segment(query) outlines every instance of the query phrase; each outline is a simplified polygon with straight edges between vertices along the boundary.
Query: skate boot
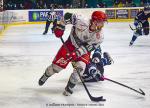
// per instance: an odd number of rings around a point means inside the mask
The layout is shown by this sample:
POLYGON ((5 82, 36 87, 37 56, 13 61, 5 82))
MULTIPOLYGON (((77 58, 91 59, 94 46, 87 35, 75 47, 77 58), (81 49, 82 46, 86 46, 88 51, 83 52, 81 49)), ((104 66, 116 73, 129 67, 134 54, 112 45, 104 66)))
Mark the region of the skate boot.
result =
POLYGON ((68 82, 68 83, 66 87, 65 88, 65 92, 64 90, 63 95, 67 96, 71 96, 69 95, 73 94, 72 88, 73 89, 75 85, 76 84, 74 84, 69 81, 68 82))
POLYGON ((41 78, 40 78, 38 83, 39 83, 40 86, 42 86, 50 76, 48 76, 45 72, 41 78))
POLYGON ((43 35, 46 35, 47 33, 48 32, 43 32, 43 35))
POLYGON ((132 40, 129 44, 129 46, 132 46, 133 45, 133 41, 132 40))
POLYGON ((64 93, 63 91, 63 95, 68 96, 70 96, 73 92, 70 88, 66 87, 64 93))
POLYGON ((54 33, 54 28, 51 28, 52 33, 54 33))

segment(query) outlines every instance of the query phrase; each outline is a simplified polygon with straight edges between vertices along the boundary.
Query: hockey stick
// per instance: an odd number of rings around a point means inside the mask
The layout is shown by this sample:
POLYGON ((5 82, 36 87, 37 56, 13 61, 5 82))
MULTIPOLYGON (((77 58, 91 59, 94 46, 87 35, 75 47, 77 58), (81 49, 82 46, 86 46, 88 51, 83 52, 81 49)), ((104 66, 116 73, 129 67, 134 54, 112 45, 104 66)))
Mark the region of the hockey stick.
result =
POLYGON ((132 31, 137 31, 135 30, 141 29, 150 28, 150 27, 146 27, 142 28, 143 27, 137 28, 133 28, 129 23, 129 26, 132 31))
POLYGON ((133 29, 129 23, 130 30, 131 29, 133 31, 134 31, 138 29, 133 29))
POLYGON ((124 84, 118 82, 105 77, 102 78, 105 80, 107 80, 120 85, 125 87, 138 93, 142 95, 146 95, 145 94, 142 89, 139 88, 139 91, 128 86, 124 84))
MULTIPOLYGON (((97 102, 102 101, 106 101, 106 99, 103 99, 103 96, 97 97, 93 97, 90 93, 82 78, 79 72, 81 70, 79 69, 75 66, 75 61, 72 61, 72 65, 74 69, 76 69, 80 79, 88 95, 92 102, 93 101, 97 102)), ((68 53, 71 53, 67 47, 62 37, 60 38, 68 53)))

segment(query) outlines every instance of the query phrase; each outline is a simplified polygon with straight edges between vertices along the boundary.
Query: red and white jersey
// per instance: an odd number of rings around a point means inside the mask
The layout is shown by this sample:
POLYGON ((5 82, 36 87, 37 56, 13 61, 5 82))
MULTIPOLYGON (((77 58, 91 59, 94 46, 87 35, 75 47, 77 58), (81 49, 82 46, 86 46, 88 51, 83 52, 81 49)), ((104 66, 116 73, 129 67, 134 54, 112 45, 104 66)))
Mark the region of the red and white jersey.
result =
POLYGON ((93 32, 89 30, 90 23, 90 19, 86 19, 81 16, 77 15, 74 15, 74 18, 72 23, 73 25, 72 30, 70 36, 72 43, 76 48, 80 47, 80 45, 78 44, 85 43, 86 43, 90 45, 95 45, 93 46, 97 47, 102 43, 104 38, 102 30, 100 31, 95 31, 93 32))

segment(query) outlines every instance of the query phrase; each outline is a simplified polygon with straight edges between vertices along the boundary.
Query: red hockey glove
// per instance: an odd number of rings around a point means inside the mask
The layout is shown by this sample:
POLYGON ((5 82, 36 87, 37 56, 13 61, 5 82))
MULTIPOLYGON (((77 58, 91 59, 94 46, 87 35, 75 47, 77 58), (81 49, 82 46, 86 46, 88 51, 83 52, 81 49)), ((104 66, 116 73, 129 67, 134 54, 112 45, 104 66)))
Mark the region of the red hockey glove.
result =
POLYGON ((57 38, 59 38, 63 36, 65 28, 65 26, 60 24, 57 24, 56 28, 54 29, 54 33, 57 38))
POLYGON ((86 49, 82 46, 81 47, 72 52, 73 53, 68 54, 68 57, 75 61, 78 60, 76 59, 87 53, 86 49))

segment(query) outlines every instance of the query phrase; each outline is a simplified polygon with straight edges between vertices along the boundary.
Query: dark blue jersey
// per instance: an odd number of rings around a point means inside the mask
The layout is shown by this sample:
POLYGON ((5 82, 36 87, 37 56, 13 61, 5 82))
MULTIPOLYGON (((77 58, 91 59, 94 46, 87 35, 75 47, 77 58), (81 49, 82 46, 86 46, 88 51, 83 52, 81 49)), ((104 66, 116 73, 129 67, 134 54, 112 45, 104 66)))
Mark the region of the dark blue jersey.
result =
POLYGON ((100 62, 97 63, 93 63, 91 60, 89 64, 87 64, 84 72, 82 77, 85 82, 92 82, 103 81, 103 77, 102 79, 104 72, 104 66, 106 65, 110 65, 111 64, 108 60, 107 58, 102 58, 101 57, 100 62))
MULTIPOLYGON (((86 65, 86 68, 82 77, 85 82, 96 82, 101 80, 102 75, 103 71, 102 74, 99 69, 98 71, 97 65, 93 63, 89 63, 91 64, 86 65)), ((103 66, 100 67, 103 68, 103 66)))
POLYGON ((113 61, 109 54, 106 52, 103 53, 103 58, 101 58, 101 49, 100 47, 96 49, 95 48, 94 54, 93 54, 89 64, 87 64, 84 72, 82 77, 85 82, 94 82, 101 81, 105 80, 103 78, 104 70, 104 66, 107 65, 111 65, 111 64, 113 61))
POLYGON ((139 11, 141 12, 138 12, 135 18, 136 21, 144 23, 147 22, 149 17, 150 17, 150 13, 146 14, 145 15, 144 11, 139 11))

